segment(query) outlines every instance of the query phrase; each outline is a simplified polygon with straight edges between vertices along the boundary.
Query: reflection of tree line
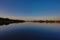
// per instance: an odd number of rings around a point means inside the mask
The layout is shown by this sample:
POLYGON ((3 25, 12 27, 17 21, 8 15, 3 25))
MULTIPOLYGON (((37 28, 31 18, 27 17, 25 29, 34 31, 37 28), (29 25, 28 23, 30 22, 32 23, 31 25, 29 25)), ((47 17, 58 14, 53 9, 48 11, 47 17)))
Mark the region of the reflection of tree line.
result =
POLYGON ((18 23, 29 22, 34 22, 45 23, 60 23, 60 20, 37 20, 29 21, 21 20, 17 20, 5 18, 0 18, 0 25, 7 25, 13 23, 18 23))

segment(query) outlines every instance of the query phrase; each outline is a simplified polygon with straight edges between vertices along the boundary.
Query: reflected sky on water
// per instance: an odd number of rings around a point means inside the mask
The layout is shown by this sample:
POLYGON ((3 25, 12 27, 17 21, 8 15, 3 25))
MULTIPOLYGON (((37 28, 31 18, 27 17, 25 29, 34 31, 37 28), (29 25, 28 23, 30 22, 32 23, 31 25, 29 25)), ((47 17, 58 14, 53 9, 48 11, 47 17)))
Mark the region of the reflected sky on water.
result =
POLYGON ((4 39, 9 40, 46 40, 44 39, 49 40, 60 40, 60 25, 57 23, 34 23, 28 22, 30 23, 16 23, 18 24, 14 23, 16 24, 3 25, 0 26, 0 39, 2 40, 6 40, 4 39))

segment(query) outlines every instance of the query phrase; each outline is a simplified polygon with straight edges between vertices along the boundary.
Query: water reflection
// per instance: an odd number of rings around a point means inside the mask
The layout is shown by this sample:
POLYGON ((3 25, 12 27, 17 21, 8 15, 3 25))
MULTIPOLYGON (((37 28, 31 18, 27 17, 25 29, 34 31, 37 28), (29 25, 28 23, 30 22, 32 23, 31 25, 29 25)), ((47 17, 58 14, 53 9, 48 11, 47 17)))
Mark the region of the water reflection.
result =
POLYGON ((49 24, 43 23, 34 23, 28 22, 30 23, 19 23, 15 24, 17 23, 8 25, 0 26, 1 27, 0 30, 0 40, 60 40, 60 24, 55 23, 53 24, 47 23, 49 24))

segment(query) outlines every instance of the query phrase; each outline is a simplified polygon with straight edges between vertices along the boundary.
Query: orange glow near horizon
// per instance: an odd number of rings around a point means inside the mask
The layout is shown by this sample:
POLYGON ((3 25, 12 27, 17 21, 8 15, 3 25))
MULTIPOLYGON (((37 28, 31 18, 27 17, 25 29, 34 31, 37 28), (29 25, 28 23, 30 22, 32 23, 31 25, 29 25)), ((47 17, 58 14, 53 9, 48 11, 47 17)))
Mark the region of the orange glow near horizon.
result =
POLYGON ((0 13, 0 17, 5 18, 15 19, 22 20, 60 20, 60 17, 56 16, 54 16, 48 17, 49 16, 42 17, 44 16, 40 17, 27 17, 15 16, 10 15, 2 13, 0 13))

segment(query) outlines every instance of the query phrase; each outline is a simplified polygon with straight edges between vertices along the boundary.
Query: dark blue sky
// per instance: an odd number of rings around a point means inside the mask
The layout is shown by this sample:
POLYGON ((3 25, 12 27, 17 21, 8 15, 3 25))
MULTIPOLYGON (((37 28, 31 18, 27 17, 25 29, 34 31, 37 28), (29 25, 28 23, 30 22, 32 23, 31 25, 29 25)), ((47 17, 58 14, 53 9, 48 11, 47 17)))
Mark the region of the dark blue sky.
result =
POLYGON ((3 15, 8 16, 22 17, 32 17, 30 18, 35 17, 46 17, 44 16, 48 17, 52 17, 50 16, 55 17, 60 17, 60 0, 0 0, 0 15, 5 16, 3 15))

